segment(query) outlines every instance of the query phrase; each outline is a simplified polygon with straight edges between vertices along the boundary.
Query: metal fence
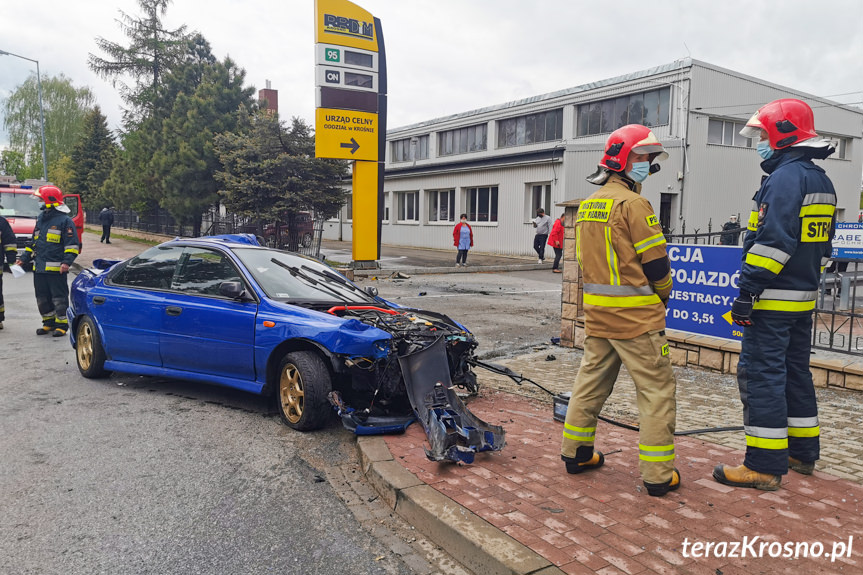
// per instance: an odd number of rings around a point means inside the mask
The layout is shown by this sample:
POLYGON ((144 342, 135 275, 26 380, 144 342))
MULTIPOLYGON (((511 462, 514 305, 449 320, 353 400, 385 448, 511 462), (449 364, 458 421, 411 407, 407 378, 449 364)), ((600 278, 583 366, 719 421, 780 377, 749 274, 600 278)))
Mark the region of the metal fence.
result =
MULTIPOLYGON (((831 260, 821 279, 813 318, 812 347, 827 351, 855 355, 863 355, 863 260, 837 258, 831 260), (858 306, 857 298, 862 300, 858 306)), ((739 245, 746 231, 745 227, 736 228, 723 231, 712 231, 712 225, 708 224, 706 233, 696 229, 687 234, 684 221, 680 233, 666 231, 665 237, 669 243, 716 245, 723 243, 727 245, 739 245), (724 235, 727 242, 721 242, 724 235)))
POLYGON ((812 347, 819 349, 848 354, 863 355, 863 301, 859 306, 856 301, 858 297, 863 298, 863 260, 838 258, 831 260, 830 265, 822 276, 813 319, 812 347))
MULTIPOLYGON (((201 236, 210 236, 227 234, 250 233, 256 235, 261 244, 320 259, 320 248, 325 218, 312 213, 306 214, 301 226, 287 227, 283 221, 278 223, 246 218, 231 213, 223 214, 215 208, 202 215, 201 236)), ((178 224, 166 210, 156 209, 146 214, 140 214, 132 210, 115 210, 113 227, 164 235, 184 237, 194 237, 194 226, 178 224)), ((85 221, 89 224, 99 225, 98 212, 85 210, 85 221)))

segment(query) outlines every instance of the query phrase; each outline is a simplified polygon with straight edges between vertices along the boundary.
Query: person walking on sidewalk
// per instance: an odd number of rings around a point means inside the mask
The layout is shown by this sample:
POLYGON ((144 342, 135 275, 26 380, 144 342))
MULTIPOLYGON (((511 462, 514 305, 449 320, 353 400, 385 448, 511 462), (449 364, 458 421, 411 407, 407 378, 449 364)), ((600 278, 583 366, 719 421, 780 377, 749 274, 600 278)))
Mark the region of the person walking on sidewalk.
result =
POLYGON ((651 164, 668 157, 661 143, 648 127, 633 124, 622 127, 609 136, 598 170, 586 179, 601 188, 581 203, 576 216, 576 259, 583 272, 585 328, 584 352, 567 410, 561 452, 567 473, 576 474, 602 467, 604 454, 594 449, 597 418, 617 379, 622 362, 635 383, 639 415, 639 469, 649 496, 661 496, 680 487, 680 474, 674 466, 674 435, 676 416, 676 385, 664 329, 666 305, 672 288, 671 270, 661 226, 649 202, 641 196, 641 182, 659 167, 651 164))
POLYGON ((555 255, 552 272, 555 273, 562 273, 559 266, 563 253, 564 229, 563 220, 564 216, 562 214, 560 218, 556 219, 549 235, 548 244, 553 248, 555 255))
POLYGON ((63 203, 63 194, 55 185, 41 186, 35 193, 44 204, 43 210, 38 217, 35 226, 32 240, 18 264, 28 263, 34 260, 34 286, 37 305, 42 317, 42 326, 36 330, 37 335, 44 335, 53 332, 54 337, 64 336, 68 329, 67 309, 69 304, 68 271, 80 251, 79 239, 73 220, 69 216, 70 208, 63 203))
POLYGON ((100 241, 110 244, 110 237, 111 227, 114 221, 114 215, 113 208, 109 207, 103 208, 98 217, 102 227, 102 235, 100 241))
POLYGON ((4 270, 4 262, 10 265, 15 263, 17 251, 17 240, 14 232, 11 226, 5 218, 0 215, 0 248, 5 259, 0 260, 0 330, 2 330, 5 319, 5 305, 3 295, 3 289, 2 274, 4 270))
POLYGON ((551 229, 551 218, 546 215, 543 207, 536 210, 537 216, 533 221, 533 227, 536 228, 533 247, 538 256, 538 264, 544 263, 545 253, 545 248, 551 229))
POLYGON ((454 245, 458 251, 456 259, 456 267, 461 266, 463 267, 467 265, 466 262, 469 249, 474 246, 472 228, 467 222, 467 214, 461 214, 459 223, 455 225, 453 232, 454 245))
POLYGON ((717 465, 713 473, 714 479, 723 484, 771 491, 778 489, 789 468, 801 474, 811 474, 820 455, 818 411, 812 376, 809 368, 812 322, 821 273, 830 255, 835 226, 836 195, 833 185, 823 169, 813 163, 813 159, 825 159, 835 151, 829 141, 817 139, 812 109, 804 102, 794 99, 781 99, 762 106, 740 132, 744 137, 760 139, 756 149, 762 158, 761 168, 768 174, 755 196, 743 245, 743 257, 739 282, 740 294, 732 304, 731 317, 744 331, 737 375, 743 412, 746 452, 743 464, 736 467, 717 465))

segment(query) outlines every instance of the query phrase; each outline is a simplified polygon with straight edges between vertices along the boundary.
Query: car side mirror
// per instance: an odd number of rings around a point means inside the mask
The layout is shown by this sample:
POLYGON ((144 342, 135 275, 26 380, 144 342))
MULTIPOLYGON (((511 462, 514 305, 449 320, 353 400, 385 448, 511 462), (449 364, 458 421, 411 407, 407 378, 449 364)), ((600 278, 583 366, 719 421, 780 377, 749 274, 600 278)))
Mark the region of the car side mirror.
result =
POLYGON ((219 291, 220 295, 233 299, 245 299, 246 295, 246 291, 243 287, 242 282, 236 281, 224 281, 219 286, 219 291))
POLYGON ((377 297, 379 293, 379 290, 374 286, 368 286, 365 288, 365 292, 369 295, 373 297, 377 297))

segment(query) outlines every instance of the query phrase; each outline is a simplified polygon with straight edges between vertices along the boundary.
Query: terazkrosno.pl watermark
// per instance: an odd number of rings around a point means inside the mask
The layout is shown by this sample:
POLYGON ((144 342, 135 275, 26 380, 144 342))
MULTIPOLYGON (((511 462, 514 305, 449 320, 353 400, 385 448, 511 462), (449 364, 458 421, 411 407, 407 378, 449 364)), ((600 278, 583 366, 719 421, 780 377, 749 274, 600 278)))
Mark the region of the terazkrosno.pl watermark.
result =
POLYGON ((826 545, 820 542, 781 542, 763 540, 761 536, 744 536, 742 541, 690 541, 687 537, 683 542, 682 556, 686 558, 763 558, 767 557, 791 559, 802 558, 829 558, 832 563, 842 557, 851 558, 853 542, 853 536, 849 536, 848 541, 836 541, 826 545))

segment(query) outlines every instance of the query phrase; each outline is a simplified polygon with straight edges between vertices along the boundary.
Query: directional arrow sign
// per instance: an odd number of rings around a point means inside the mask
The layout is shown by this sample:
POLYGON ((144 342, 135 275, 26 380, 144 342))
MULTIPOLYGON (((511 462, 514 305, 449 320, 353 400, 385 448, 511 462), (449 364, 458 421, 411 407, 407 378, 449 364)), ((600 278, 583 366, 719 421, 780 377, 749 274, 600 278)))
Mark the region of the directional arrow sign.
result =
POLYGON ((378 115, 371 113, 325 108, 316 108, 316 156, 320 158, 328 158, 371 161, 378 161, 378 115))
POLYGON ((341 143, 340 146, 342 148, 346 148, 351 149, 351 153, 352 155, 356 153, 360 146, 353 137, 352 139, 351 137, 350 143, 341 143))

